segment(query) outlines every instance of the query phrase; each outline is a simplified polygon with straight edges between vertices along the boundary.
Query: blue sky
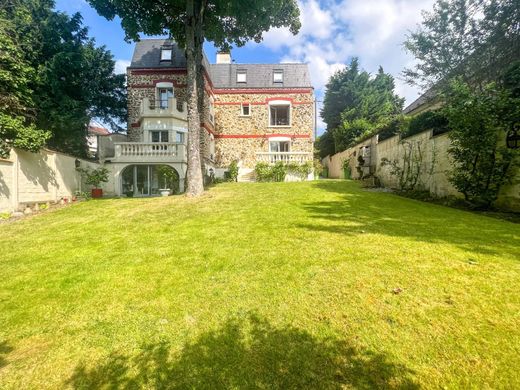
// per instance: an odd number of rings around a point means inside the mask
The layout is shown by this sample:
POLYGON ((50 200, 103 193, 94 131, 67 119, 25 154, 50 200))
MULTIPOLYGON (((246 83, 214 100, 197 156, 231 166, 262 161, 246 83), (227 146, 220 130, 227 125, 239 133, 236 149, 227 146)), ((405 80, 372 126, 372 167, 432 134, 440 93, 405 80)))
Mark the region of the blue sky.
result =
MULTIPOLYGON (((376 72, 379 66, 396 77, 396 90, 399 95, 405 97, 408 105, 422 92, 398 79, 403 67, 414 65, 414 58, 403 50, 402 44, 408 31, 415 29, 422 19, 421 10, 431 11, 434 0, 299 0, 302 27, 298 35, 294 36, 286 29, 274 29, 264 34, 264 41, 259 44, 252 42, 241 48, 235 48, 232 52, 233 59, 238 63, 308 62, 310 68, 311 76, 318 100, 322 99, 325 84, 328 78, 335 71, 345 66, 353 56, 359 57, 361 66, 369 72, 376 72)), ((109 21, 97 14, 85 0, 56 0, 56 9, 71 14, 79 11, 84 19, 84 24, 89 27, 91 36, 95 37, 97 43, 105 45, 113 54, 116 61, 116 70, 121 72, 129 65, 134 45, 124 42, 124 34, 119 20, 109 21)), ((216 51, 209 42, 205 47, 209 60, 213 63, 216 51)), ((323 130, 323 124, 319 120, 319 128, 323 130)))

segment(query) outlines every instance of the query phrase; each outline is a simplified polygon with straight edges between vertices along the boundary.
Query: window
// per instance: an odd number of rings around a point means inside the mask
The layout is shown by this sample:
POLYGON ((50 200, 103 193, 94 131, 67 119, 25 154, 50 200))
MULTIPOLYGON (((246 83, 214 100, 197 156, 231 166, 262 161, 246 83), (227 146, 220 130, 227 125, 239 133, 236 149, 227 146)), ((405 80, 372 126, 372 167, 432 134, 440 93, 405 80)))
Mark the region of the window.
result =
POLYGON ((248 103, 243 103, 241 106, 241 115, 244 116, 250 116, 250 104, 248 103))
POLYGON ((158 90, 158 94, 159 100, 158 104, 161 109, 165 109, 168 108, 169 98, 174 96, 173 95, 173 88, 159 88, 158 90))
POLYGON ((270 119, 269 126, 290 126, 290 105, 270 105, 270 119))
POLYGON ((247 74, 246 70, 237 70, 237 83, 246 83, 247 81, 247 74))
POLYGON ((155 143, 160 142, 169 142, 169 136, 168 131, 151 131, 151 141, 155 143))
POLYGON ((172 48, 170 47, 162 47, 161 50, 161 61, 171 61, 172 59, 172 48))
POLYGON ((290 141, 270 141, 269 144, 269 151, 272 152, 289 152, 290 145, 290 141))
POLYGON ((273 75, 273 82, 276 83, 283 83, 283 70, 274 70, 273 75))
POLYGON ((184 143, 184 133, 180 132, 176 132, 176 143, 184 143))

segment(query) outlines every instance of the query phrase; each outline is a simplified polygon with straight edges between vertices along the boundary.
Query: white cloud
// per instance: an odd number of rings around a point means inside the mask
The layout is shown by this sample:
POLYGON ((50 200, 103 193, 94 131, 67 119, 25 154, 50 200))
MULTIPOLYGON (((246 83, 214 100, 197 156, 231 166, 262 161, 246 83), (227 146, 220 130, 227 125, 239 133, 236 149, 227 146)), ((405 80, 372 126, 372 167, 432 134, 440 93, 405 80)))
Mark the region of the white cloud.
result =
POLYGON ((308 62, 312 81, 319 98, 323 95, 325 85, 330 75, 347 64, 353 56, 360 57, 361 66, 369 72, 376 72, 380 65, 396 78, 396 92, 406 98, 407 105, 417 98, 420 91, 404 83, 399 77, 404 68, 413 64, 414 58, 405 52, 402 45, 408 31, 413 29, 422 21, 421 10, 431 10, 434 0, 338 0, 334 2, 321 3, 316 0, 299 0, 301 14, 300 18, 302 25, 299 35, 294 36, 285 28, 272 29, 264 35, 263 45, 272 50, 281 53, 285 62, 308 62))
POLYGON ((126 68, 130 66, 131 62, 129 60, 121 59, 117 59, 115 62, 115 66, 114 73, 119 74, 126 74, 126 68))

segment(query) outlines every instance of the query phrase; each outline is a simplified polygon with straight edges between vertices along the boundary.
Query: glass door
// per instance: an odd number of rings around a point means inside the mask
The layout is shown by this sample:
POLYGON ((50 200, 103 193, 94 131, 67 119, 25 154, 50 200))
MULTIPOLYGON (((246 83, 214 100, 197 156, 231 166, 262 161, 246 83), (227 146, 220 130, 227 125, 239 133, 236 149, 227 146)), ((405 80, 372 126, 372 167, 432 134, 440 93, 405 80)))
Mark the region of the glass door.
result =
POLYGON ((150 183, 149 166, 135 165, 136 174, 136 180, 137 196, 150 196, 150 183))

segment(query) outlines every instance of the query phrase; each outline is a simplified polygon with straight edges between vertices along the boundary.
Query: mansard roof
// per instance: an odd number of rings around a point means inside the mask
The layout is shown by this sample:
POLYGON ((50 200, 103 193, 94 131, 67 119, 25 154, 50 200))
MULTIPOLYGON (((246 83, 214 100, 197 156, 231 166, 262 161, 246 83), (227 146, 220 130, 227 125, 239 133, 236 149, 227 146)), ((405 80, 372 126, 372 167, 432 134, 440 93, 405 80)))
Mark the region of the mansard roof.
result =
MULTIPOLYGON (((307 64, 299 63, 269 64, 209 64, 205 54, 203 60, 204 65, 210 76, 214 88, 238 88, 242 89, 255 88, 312 88, 309 71, 307 64), (283 83, 273 83, 273 72, 278 70, 283 71, 283 83), (247 75, 247 83, 237 83, 236 71, 245 71, 247 75)), ((177 46, 174 41, 166 39, 144 39, 136 43, 130 69, 149 68, 186 68, 186 61, 184 51, 177 46), (161 47, 172 46, 172 61, 161 61, 161 47)))
POLYGON ((210 64, 210 73, 213 84, 215 88, 238 88, 242 89, 253 88, 312 88, 309 72, 307 64, 299 63, 269 64, 239 64, 234 63, 230 64, 210 64), (273 83, 273 75, 274 71, 283 71, 283 83, 273 83), (237 72, 241 71, 246 73, 247 83, 237 83, 237 72))

